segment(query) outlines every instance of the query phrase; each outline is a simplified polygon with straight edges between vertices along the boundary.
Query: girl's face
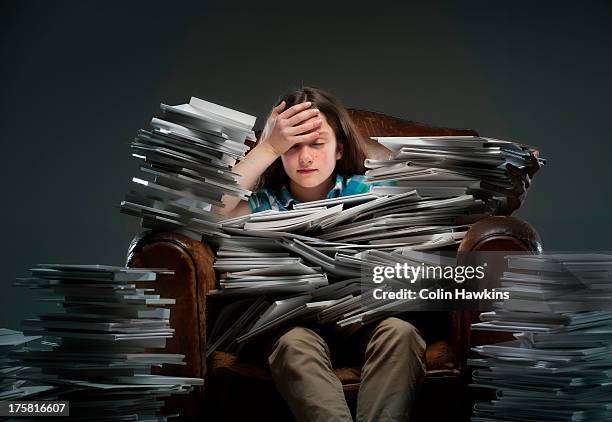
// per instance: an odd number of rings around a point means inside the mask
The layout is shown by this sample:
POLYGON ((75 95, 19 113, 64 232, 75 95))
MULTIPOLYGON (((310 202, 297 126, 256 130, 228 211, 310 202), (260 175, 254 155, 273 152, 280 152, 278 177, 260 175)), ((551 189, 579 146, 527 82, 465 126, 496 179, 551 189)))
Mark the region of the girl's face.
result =
POLYGON ((327 121, 325 115, 321 112, 320 117, 322 121, 322 125, 318 131, 320 134, 319 138, 314 141, 297 143, 281 156, 284 169, 291 181, 304 188, 314 188, 326 183, 330 183, 331 177, 336 165, 336 161, 342 157, 342 144, 337 143, 337 139, 333 130, 327 121))

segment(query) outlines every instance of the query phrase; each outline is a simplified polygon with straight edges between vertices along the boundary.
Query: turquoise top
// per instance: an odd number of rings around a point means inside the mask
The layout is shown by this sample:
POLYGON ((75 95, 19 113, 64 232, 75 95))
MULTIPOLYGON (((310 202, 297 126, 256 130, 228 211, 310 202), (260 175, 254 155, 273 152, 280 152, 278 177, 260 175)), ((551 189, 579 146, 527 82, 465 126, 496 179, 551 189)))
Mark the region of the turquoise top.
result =
MULTIPOLYGON (((252 193, 248 201, 250 209, 252 213, 268 210, 272 210, 285 211, 291 209, 293 204, 300 202, 292 196, 285 184, 278 190, 272 190, 264 188, 252 193)), ((342 175, 337 175, 335 185, 327 194, 326 199, 334 198, 365 193, 369 192, 372 186, 393 184, 388 182, 377 182, 369 184, 365 182, 365 176, 361 175, 353 175, 348 178, 342 175)))

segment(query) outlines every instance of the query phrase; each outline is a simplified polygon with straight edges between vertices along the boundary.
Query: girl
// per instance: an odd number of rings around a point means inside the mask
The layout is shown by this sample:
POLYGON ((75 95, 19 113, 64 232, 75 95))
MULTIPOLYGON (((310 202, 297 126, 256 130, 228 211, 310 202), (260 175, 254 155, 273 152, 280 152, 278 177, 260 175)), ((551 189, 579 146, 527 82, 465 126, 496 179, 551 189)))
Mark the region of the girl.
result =
MULTIPOLYGON (((248 202, 240 202, 238 198, 228 196, 224 201, 226 208, 220 211, 229 218, 269 209, 282 210, 291 209, 294 203, 369 192, 369 185, 364 182, 364 153, 362 148, 364 142, 345 108, 331 95, 319 89, 306 87, 287 94, 271 112, 259 142, 242 161, 234 167, 234 172, 243 175, 240 183, 244 188, 255 191, 248 202)), ((404 421, 408 419, 416 391, 425 375, 425 343, 417 329, 406 321, 391 317, 345 338, 345 333, 336 332, 326 336, 332 343, 347 344, 353 358, 363 365, 357 408, 357 421, 404 421)), ((353 421, 340 382, 334 371, 328 344, 318 332, 320 328, 314 327, 290 327, 272 340, 266 354, 274 382, 298 421, 353 421)))
MULTIPOLYGON (((345 400, 341 383, 334 371, 330 350, 334 350, 334 361, 345 352, 345 358, 352 359, 350 366, 362 363, 361 382, 358 396, 356 417, 357 421, 408 421, 416 392, 425 375, 425 343, 419 332, 412 324, 397 318, 391 317, 353 333, 341 332, 319 326, 291 327, 272 338, 265 354, 276 386, 298 421, 352 421, 351 415, 345 400)), ((243 176, 240 183, 244 188, 254 191, 247 204, 232 196, 224 199, 225 208, 219 211, 229 218, 269 209, 288 210, 295 203, 368 192, 371 185, 364 183, 364 142, 345 108, 331 95, 319 89, 306 87, 287 94, 271 112, 259 142, 233 170, 243 176)), ((507 171, 513 185, 496 213, 508 215, 523 202, 531 179, 541 166, 534 151, 527 166, 521 169, 508 164, 507 171)))
POLYGON ((228 197, 224 200, 225 208, 219 211, 230 218, 269 209, 282 210, 291 209, 291 203, 303 202, 367 192, 369 188, 363 177, 365 156, 362 148, 364 142, 345 108, 331 95, 319 89, 306 87, 285 95, 270 114, 260 140, 252 151, 234 167, 234 172, 243 175, 239 185, 250 190, 257 189, 246 204, 235 197, 228 197))

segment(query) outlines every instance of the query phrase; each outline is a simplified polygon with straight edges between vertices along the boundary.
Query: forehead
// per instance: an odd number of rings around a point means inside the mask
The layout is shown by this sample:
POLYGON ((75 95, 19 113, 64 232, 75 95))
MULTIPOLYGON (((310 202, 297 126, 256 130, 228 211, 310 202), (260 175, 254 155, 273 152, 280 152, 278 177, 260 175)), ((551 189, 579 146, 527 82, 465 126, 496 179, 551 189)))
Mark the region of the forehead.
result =
POLYGON ((322 112, 320 115, 322 122, 321 128, 319 129, 319 133, 324 137, 328 139, 336 139, 336 136, 334 131, 332 127, 330 126, 326 117, 322 112))

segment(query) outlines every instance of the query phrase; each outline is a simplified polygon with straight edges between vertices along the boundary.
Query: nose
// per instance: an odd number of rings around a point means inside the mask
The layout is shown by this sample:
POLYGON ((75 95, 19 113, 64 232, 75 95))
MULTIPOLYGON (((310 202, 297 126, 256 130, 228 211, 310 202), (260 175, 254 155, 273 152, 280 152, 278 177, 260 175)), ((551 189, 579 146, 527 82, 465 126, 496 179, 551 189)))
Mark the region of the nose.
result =
POLYGON ((300 147, 298 160, 299 158, 299 163, 300 167, 307 167, 311 165, 313 161, 312 151, 308 148, 309 147, 304 145, 300 147))

